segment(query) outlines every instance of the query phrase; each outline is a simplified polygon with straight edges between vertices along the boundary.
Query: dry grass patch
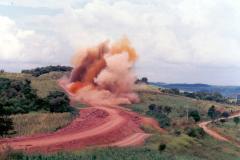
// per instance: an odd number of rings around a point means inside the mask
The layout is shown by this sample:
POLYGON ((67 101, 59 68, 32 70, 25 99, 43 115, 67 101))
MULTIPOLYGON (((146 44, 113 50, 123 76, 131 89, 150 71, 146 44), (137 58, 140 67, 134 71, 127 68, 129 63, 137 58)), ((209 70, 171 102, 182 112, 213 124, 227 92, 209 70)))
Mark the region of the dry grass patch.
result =
POLYGON ((21 114, 12 116, 14 124, 14 128, 16 132, 17 133, 11 136, 19 136, 37 134, 49 132, 52 132, 69 124, 73 118, 71 114, 72 113, 30 113, 28 114, 21 114))

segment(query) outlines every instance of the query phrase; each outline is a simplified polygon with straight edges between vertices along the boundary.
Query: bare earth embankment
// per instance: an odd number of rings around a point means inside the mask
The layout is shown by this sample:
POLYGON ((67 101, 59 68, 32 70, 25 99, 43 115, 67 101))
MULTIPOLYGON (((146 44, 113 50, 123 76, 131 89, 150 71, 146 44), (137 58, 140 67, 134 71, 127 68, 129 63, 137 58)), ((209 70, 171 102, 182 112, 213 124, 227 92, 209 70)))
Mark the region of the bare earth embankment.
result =
POLYGON ((80 116, 75 119, 70 125, 53 133, 19 137, 12 138, 8 138, 0 140, 0 147, 3 148, 8 146, 15 150, 22 150, 26 152, 54 152, 64 150, 71 150, 84 148, 92 146, 117 146, 121 147, 128 146, 134 146, 143 144, 145 139, 151 135, 144 133, 140 127, 142 123, 146 123, 151 125, 156 128, 160 131, 162 131, 156 124, 157 122, 152 119, 146 118, 141 117, 136 113, 128 111, 115 107, 108 107, 98 106, 96 107, 91 107, 84 109, 80 109, 80 116))

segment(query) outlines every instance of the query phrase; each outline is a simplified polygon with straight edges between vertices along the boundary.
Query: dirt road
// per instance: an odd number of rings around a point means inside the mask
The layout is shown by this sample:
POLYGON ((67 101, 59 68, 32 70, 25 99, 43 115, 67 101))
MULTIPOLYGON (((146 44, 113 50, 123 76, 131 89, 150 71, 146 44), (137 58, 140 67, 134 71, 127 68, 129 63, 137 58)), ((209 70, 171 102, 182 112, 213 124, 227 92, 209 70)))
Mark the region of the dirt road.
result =
MULTIPOLYGON (((205 121, 207 122, 202 122, 198 124, 199 126, 199 127, 203 128, 206 133, 218 140, 223 141, 230 142, 240 147, 240 144, 230 139, 223 135, 222 135, 219 133, 207 127, 209 126, 206 126, 212 122, 213 121, 205 121)), ((228 117, 227 119, 231 119, 235 117, 239 117, 240 115, 239 111, 238 113, 234 114, 233 115, 228 117)), ((223 118, 221 118, 216 121, 221 121, 219 120, 223 118)))
POLYGON ((18 137, 7 139, 0 139, 0 147, 3 150, 4 147, 8 146, 15 150, 22 150, 28 152, 53 152, 61 150, 70 150, 83 148, 93 146, 119 146, 119 147, 140 145, 143 144, 145 139, 150 136, 150 135, 143 132, 140 128, 142 123, 146 123, 151 125, 161 131, 161 129, 156 126, 156 122, 152 119, 147 121, 136 113, 124 110, 119 108, 109 107, 103 107, 100 106, 96 107, 92 107, 80 110, 80 116, 73 121, 70 125, 53 133, 43 134, 24 137, 18 137))

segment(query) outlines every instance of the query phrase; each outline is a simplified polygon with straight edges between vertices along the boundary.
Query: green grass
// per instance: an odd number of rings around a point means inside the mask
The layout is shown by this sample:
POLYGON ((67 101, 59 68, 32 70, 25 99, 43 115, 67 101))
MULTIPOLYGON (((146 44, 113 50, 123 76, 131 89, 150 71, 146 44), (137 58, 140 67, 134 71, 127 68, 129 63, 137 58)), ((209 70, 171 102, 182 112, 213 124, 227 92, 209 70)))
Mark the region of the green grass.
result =
POLYGON ((187 109, 190 110, 197 110, 200 112, 202 119, 208 119, 207 114, 206 114, 209 108, 213 105, 215 105, 217 109, 222 110, 230 111, 231 110, 237 110, 237 108, 238 107, 229 105, 208 101, 198 100, 182 96, 170 95, 166 94, 162 94, 143 92, 139 92, 139 96, 141 100, 139 103, 128 105, 127 107, 138 113, 145 114, 148 110, 148 105, 153 104, 172 107, 173 111, 169 114, 169 117, 174 118, 181 118, 187 115, 186 114, 187 109))
POLYGON ((197 157, 201 159, 214 160, 218 159, 219 160, 237 160, 240 155, 240 148, 237 147, 229 143, 221 142, 218 141, 206 135, 204 138, 200 139, 193 138, 188 136, 184 134, 179 135, 181 136, 177 136, 170 134, 155 134, 147 140, 145 146, 153 150, 157 150, 159 144, 166 144, 167 146, 165 151, 164 152, 168 154, 179 155, 186 155, 194 157, 197 157))
POLYGON ((178 156, 171 154, 164 153, 164 152, 160 153, 159 151, 153 150, 146 148, 104 148, 100 149, 95 149, 85 150, 80 152, 74 153, 62 153, 51 155, 42 155, 22 156, 20 153, 17 159, 20 160, 60 160, 64 159, 73 160, 200 160, 199 158, 191 156, 181 155, 183 156, 178 156))

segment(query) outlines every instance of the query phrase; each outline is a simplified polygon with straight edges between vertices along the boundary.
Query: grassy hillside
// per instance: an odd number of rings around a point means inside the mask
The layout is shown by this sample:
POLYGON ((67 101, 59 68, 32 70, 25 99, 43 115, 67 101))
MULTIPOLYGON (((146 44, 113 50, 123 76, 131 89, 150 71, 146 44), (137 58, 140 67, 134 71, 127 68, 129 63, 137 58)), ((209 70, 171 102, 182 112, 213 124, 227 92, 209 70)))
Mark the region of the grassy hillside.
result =
MULTIPOLYGON (((74 116, 72 113, 51 113, 39 111, 40 112, 32 112, 28 114, 21 114, 13 115, 11 116, 13 120, 14 128, 14 134, 9 135, 12 137, 15 136, 29 135, 49 132, 56 131, 56 130, 65 126, 69 123, 70 123, 74 116)), ((29 74, 17 73, 0 73, 0 78, 7 78, 13 80, 23 80, 27 79, 31 80, 31 84, 32 88, 36 90, 39 97, 45 97, 52 91, 59 91, 62 89, 57 85, 57 80, 61 78, 64 74, 65 73, 57 72, 50 72, 52 73, 45 74, 38 77, 33 77, 33 76, 29 74)), ((79 104, 75 105, 78 107, 84 107, 83 105, 79 104)))
POLYGON ((219 122, 217 123, 213 123, 209 124, 209 128, 210 127, 219 133, 221 133, 221 134, 226 136, 235 141, 238 141, 240 144, 240 125, 236 125, 233 120, 234 119, 231 119, 223 123, 219 122))
POLYGON ((135 104, 129 105, 127 107, 133 110, 142 114, 145 114, 148 110, 148 106, 151 104, 156 104, 157 106, 161 105, 162 106, 168 106, 172 107, 173 111, 169 114, 170 117, 175 118, 181 118, 185 116, 186 116, 186 111, 193 110, 198 110, 202 116, 202 119, 206 119, 208 118, 206 112, 207 114, 208 109, 213 105, 215 106, 217 110, 223 111, 233 111, 238 110, 238 107, 231 105, 223 104, 211 101, 207 101, 194 99, 182 96, 172 95, 162 93, 158 92, 157 88, 153 86, 141 86, 135 89, 138 91, 138 94, 140 98, 140 102, 135 104))
POLYGON ((3 78, 5 78, 17 80, 22 80, 27 79, 31 80, 32 83, 31 84, 32 87, 37 90, 37 94, 41 97, 46 97, 50 91, 58 91, 62 89, 57 85, 57 80, 62 77, 64 73, 58 72, 50 72, 52 73, 45 74, 38 77, 35 77, 29 74, 17 73, 0 73, 0 77, 3 78))
MULTIPOLYGON (((165 134, 159 133, 149 126, 141 126, 145 131, 152 134, 152 135, 146 142, 144 146, 135 148, 102 148, 100 149, 92 148, 85 150, 49 155, 29 155, 17 154, 13 155, 12 159, 30 159, 39 160, 54 159, 105 160, 207 160, 238 160, 240 156, 240 148, 239 148, 232 144, 218 141, 207 135, 199 136, 189 136, 189 130, 196 132, 197 124, 191 119, 187 120, 187 111, 194 110, 199 111, 202 120, 210 119, 207 116, 207 111, 210 106, 215 105, 218 110, 225 111, 233 111, 239 109, 235 106, 228 105, 207 101, 198 100, 180 96, 171 95, 160 93, 156 87, 143 85, 135 88, 138 93, 141 100, 139 103, 125 106, 143 115, 149 116, 149 105, 154 104, 164 106, 170 106, 173 110, 167 115, 171 121, 171 125, 165 129, 168 131, 165 134), (167 147, 161 151, 159 151, 159 147, 162 143, 167 147)), ((53 131, 60 127, 64 126, 71 121, 71 115, 63 113, 56 114, 44 113, 31 113, 24 115, 14 115, 14 123, 19 135, 27 135, 35 133, 40 133, 53 131), (33 125, 32 121, 38 125, 33 125)), ((9 73, 0 74, 0 77, 15 79, 22 79, 29 78, 32 82, 32 86, 36 89, 38 94, 43 97, 47 95, 51 91, 60 90, 56 80, 63 75, 59 73, 49 73, 36 78, 30 75, 9 73)), ((83 106, 78 104, 78 108, 83 106)))

